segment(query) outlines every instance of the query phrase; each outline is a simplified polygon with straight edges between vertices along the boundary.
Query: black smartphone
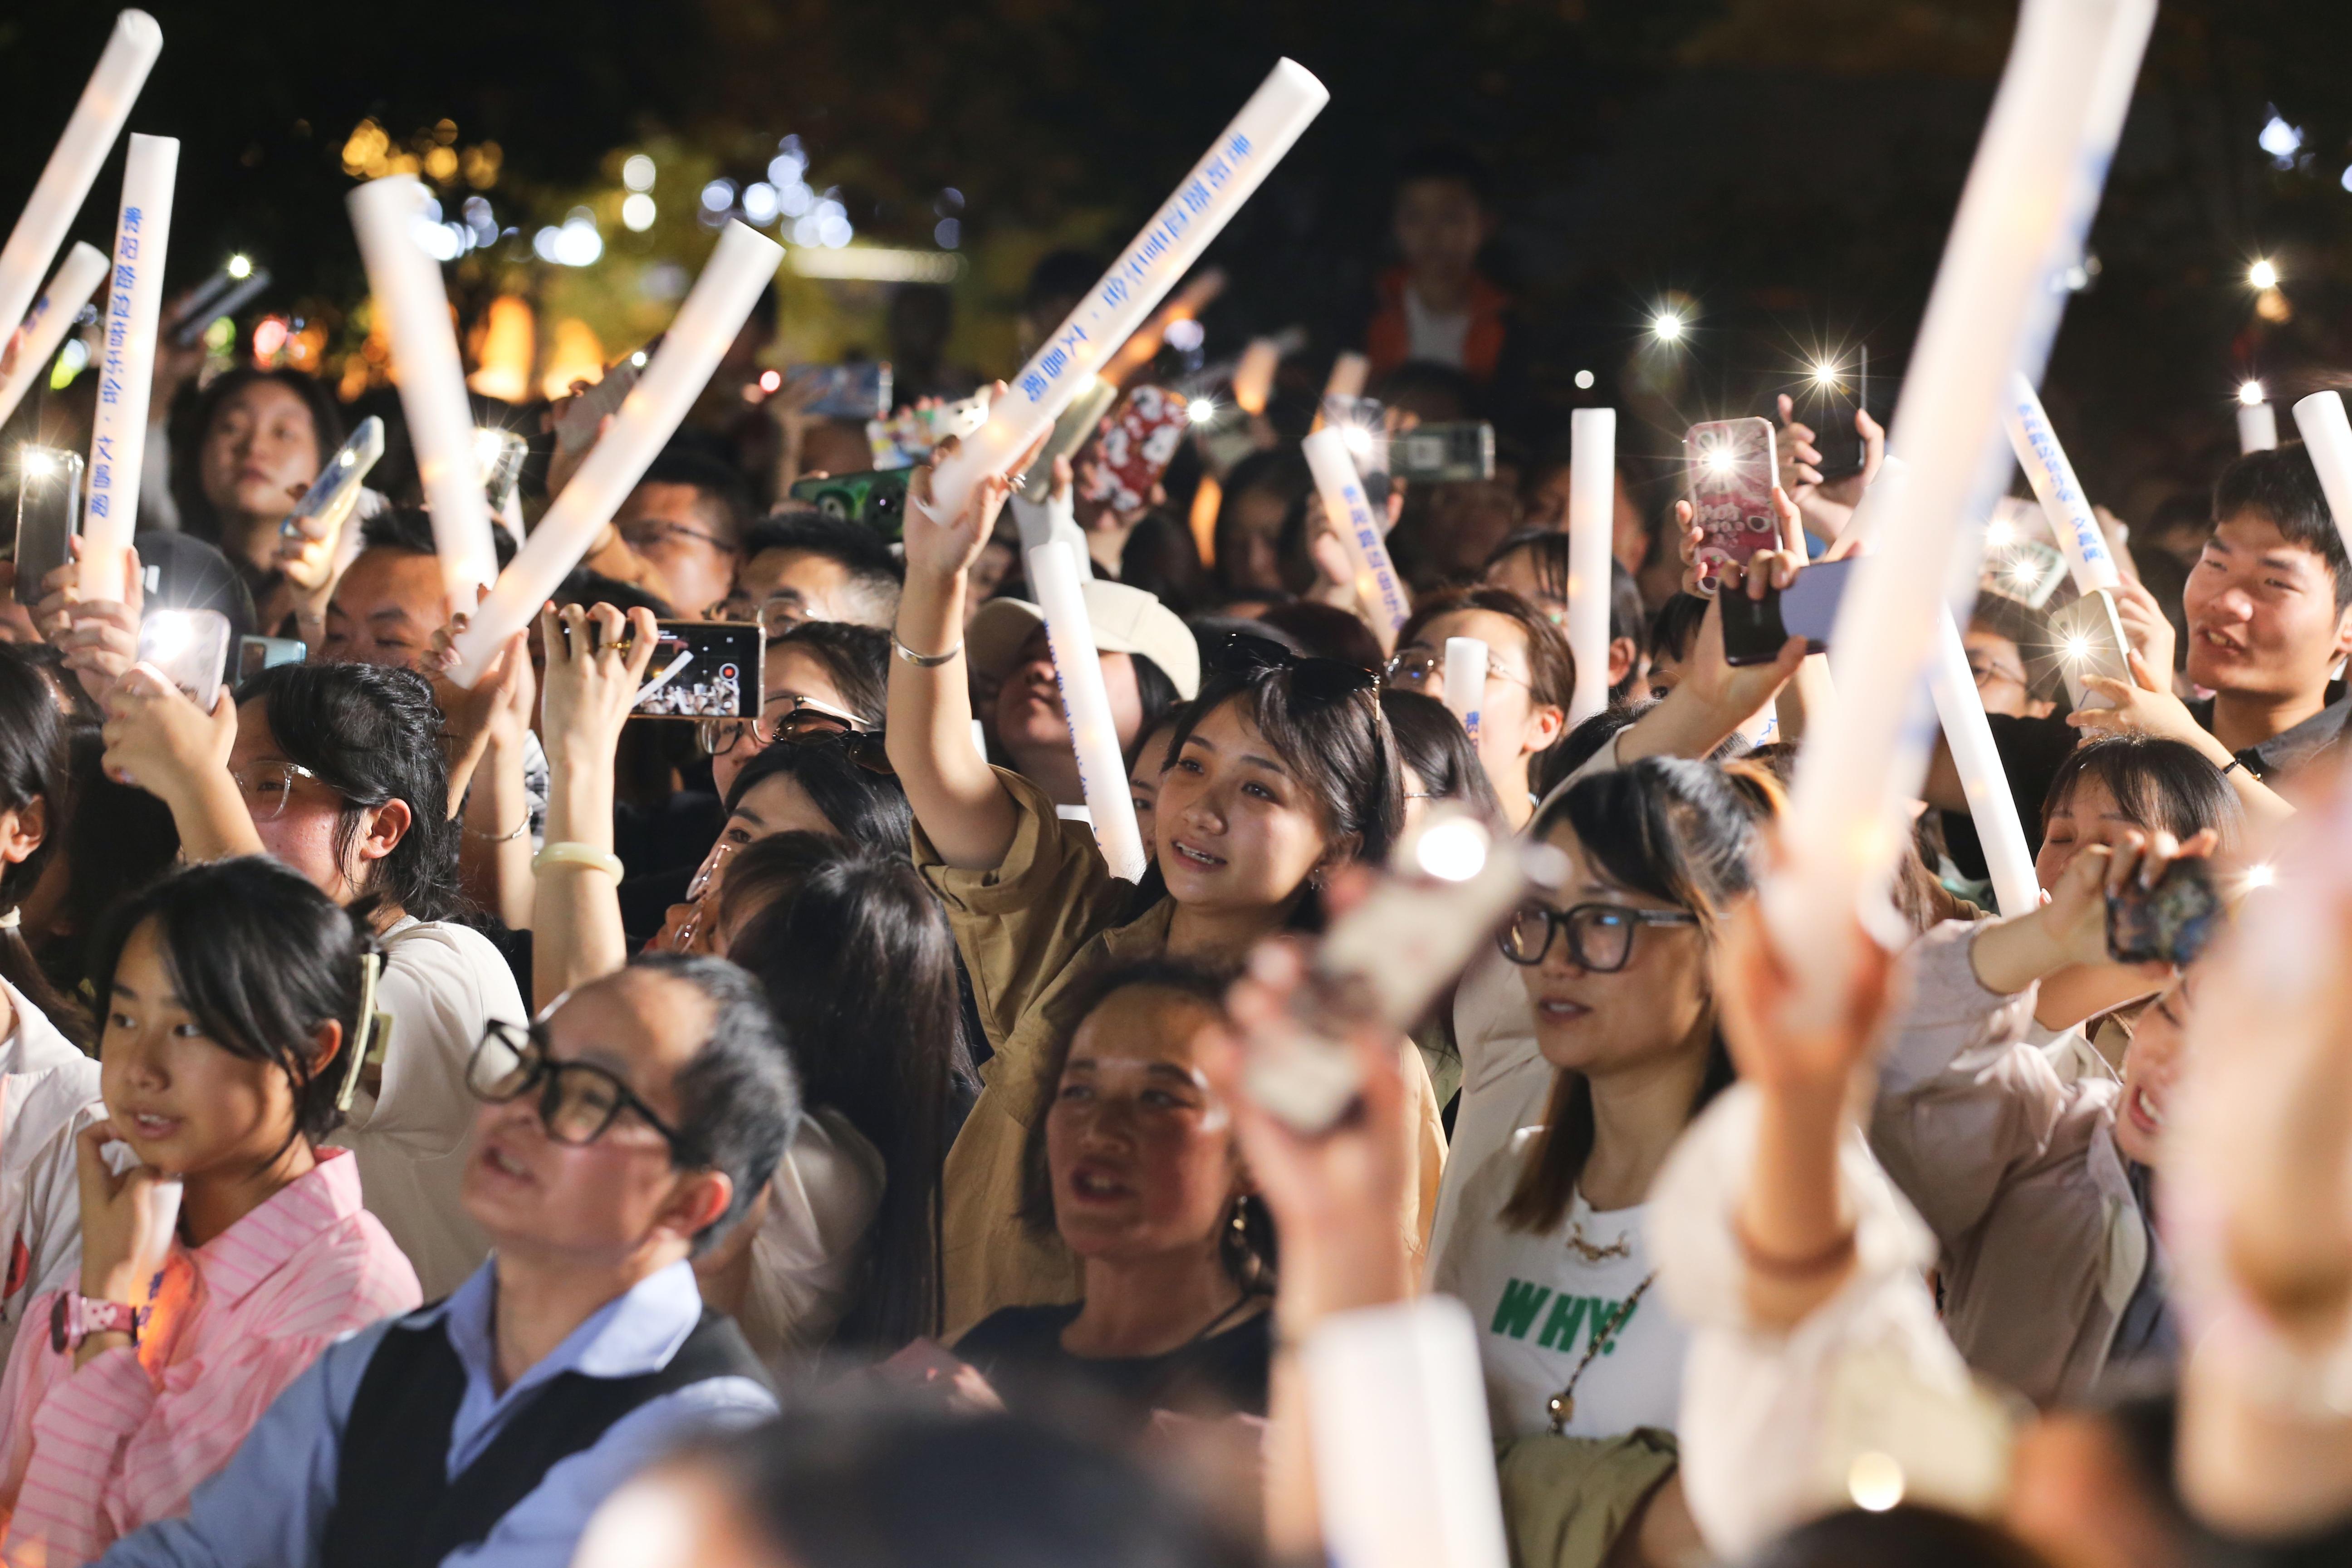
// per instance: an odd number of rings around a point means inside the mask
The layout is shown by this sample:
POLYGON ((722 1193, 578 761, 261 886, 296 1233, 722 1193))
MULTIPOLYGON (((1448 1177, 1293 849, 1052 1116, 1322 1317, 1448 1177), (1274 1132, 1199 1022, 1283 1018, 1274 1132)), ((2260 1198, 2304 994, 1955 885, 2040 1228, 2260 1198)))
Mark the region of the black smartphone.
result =
POLYGON ((14 598, 18 605, 34 605, 44 595, 43 578, 70 560, 70 539, 79 531, 85 463, 79 452, 28 445, 18 451, 19 493, 14 557, 16 567, 14 598))
POLYGON ((656 622, 659 642, 631 713, 632 718, 697 720, 757 718, 762 707, 765 631, 758 623, 656 622))
POLYGON ((2219 932, 2224 909, 2210 861, 2200 857, 2173 861, 2151 887, 2142 887, 2135 877, 2121 892, 2109 894, 2106 902, 2106 940, 2110 955, 2119 963, 2163 962, 2179 969, 2192 963, 2219 932))
POLYGON ((1389 474, 1394 479, 1422 483, 1492 479, 1496 468, 1495 430, 1492 425, 1484 421, 1428 424, 1388 437, 1389 474))
POLYGON ((1853 363, 1839 365, 1824 364, 1792 399, 1798 419, 1814 431, 1811 445, 1822 455, 1816 467, 1826 483, 1858 475, 1864 467, 1865 445, 1857 429, 1856 413, 1868 406, 1870 380, 1868 349, 1861 346, 1853 363))
POLYGON ((1773 663, 1790 636, 1805 637, 1811 653, 1827 652, 1838 609, 1855 560, 1849 558, 1807 565, 1786 590, 1768 590, 1761 599, 1750 599, 1742 588, 1719 594, 1727 663, 1738 667, 1773 663))

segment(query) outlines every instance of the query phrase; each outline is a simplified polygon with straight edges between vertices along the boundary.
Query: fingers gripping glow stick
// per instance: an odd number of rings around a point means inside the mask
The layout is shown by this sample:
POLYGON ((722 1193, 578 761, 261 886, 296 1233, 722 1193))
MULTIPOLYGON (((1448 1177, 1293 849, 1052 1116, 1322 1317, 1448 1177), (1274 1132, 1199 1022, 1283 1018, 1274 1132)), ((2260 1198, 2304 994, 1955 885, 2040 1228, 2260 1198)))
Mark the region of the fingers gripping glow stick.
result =
POLYGON ((2054 434, 2036 392, 2023 374, 2011 374, 2002 416, 2012 446, 2066 559, 2079 593, 2117 588, 2121 580, 2118 566, 2070 462, 2054 434))
POLYGON ((43 275, 95 181, 163 45, 161 29, 152 16, 128 8, 120 14, 107 45, 5 247, 0 248, 0 337, 12 331, 26 314, 43 275))
POLYGON ((1480 720, 1491 657, 1489 646, 1480 638, 1448 637, 1444 646, 1444 687, 1445 707, 1461 721, 1474 749, 1480 741, 1480 720))
POLYGON ((2340 394, 2331 391, 2310 395, 2295 403, 2293 415, 2321 483, 2337 530, 2352 550, 2352 426, 2340 394))
POLYGON ((1119 349, 1283 157, 1329 98, 1327 89, 1304 68, 1286 58, 1278 61, 1269 76, 1118 261, 1024 366, 1006 395, 993 403, 988 420, 933 472, 930 510, 937 518, 958 517, 981 479, 1005 471, 1047 428, 1094 371, 1119 349))
POLYGON ((1146 868, 1146 858, 1074 553, 1067 543, 1049 542, 1026 552, 1029 583, 1045 616, 1047 634, 1087 806, 1098 845, 1113 875, 1130 883, 1140 881, 1146 868))
POLYGON ((127 554, 135 527, 178 153, 178 140, 133 134, 129 139, 101 352, 79 586, 85 598, 121 602, 126 592, 127 554))
POLYGON ((1574 659, 1575 681, 1566 723, 1571 727, 1601 711, 1608 704, 1609 614, 1614 500, 1614 441, 1616 416, 1614 409, 1583 409, 1571 413, 1571 469, 1569 508, 1569 567, 1567 637, 1574 659))
POLYGON ((1899 525, 1877 530, 1882 548, 1860 560, 1831 642, 1850 653, 1837 667, 1839 698, 1801 754, 1787 838, 1806 850, 1795 868, 1767 885, 1765 909, 1785 950, 1807 958, 1802 1009, 1813 1021, 1834 1017, 1844 981, 1843 958, 1806 952, 1805 933, 1842 923, 1883 878, 1901 838, 1886 809, 1889 799, 1916 792, 1924 758, 1903 737, 1919 679, 1933 658, 1966 518, 1983 512, 2011 460, 1992 423, 2017 364, 2038 364, 2055 321, 2047 303, 2048 258, 2083 239, 2129 93, 2105 90, 2137 61, 2153 21, 2153 0, 2027 0, 1986 132, 1976 156, 1911 362, 1893 437, 1913 470, 1899 525))
POLYGON ((0 383, 0 422, 5 421, 35 382, 47 376, 65 337, 83 306, 87 304, 108 272, 107 256, 88 243, 77 242, 47 289, 35 300, 23 322, 27 335, 15 370, 0 383))
POLYGON ((1386 550, 1383 532, 1376 520, 1342 432, 1328 426, 1307 437, 1301 446, 1327 516, 1350 558, 1359 602, 1385 653, 1392 650, 1398 631, 1411 617, 1411 605, 1403 584, 1386 550))
POLYGON ((1937 714, 1965 793, 1970 818, 1978 832, 2000 914, 2008 918, 2031 912, 2040 905, 2040 889, 2016 805, 1969 666, 1956 621, 1945 616, 1930 680, 1937 714))
POLYGON ((475 427, 440 267, 413 238, 410 226, 426 195, 414 175, 386 176, 355 188, 346 198, 376 309, 382 312, 431 522, 449 609, 453 615, 474 611, 478 589, 498 575, 493 536, 475 451, 475 427))
POLYGON ((469 687, 480 677, 505 640, 522 629, 585 553, 688 411, 782 260, 782 247, 739 222, 730 222, 699 278, 605 434, 595 445, 455 642, 457 681, 469 687))

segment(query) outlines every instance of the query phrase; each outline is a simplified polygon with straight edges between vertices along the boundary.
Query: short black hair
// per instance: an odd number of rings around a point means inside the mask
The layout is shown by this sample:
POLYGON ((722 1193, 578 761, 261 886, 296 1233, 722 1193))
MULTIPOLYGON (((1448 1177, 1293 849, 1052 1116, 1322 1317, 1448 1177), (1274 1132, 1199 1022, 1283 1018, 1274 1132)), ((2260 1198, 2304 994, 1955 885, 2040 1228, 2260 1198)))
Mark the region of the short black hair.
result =
POLYGON ((750 489, 740 469, 704 454, 672 443, 658 455, 637 479, 638 486, 658 483, 693 488, 698 493, 720 538, 733 547, 740 548, 753 510, 750 489))
POLYGON ((285 1075, 294 1094, 295 1120, 291 1136, 318 1142, 343 1120, 335 1104, 348 1052, 355 1047, 363 955, 374 948, 362 923, 298 874, 269 858, 257 855, 184 866, 117 903, 107 915, 95 943, 91 976, 98 1009, 105 1016, 123 950, 133 933, 151 919, 177 995, 216 1044, 235 1056, 271 1064, 285 1075), (341 1024, 341 1044, 332 1059, 317 1063, 308 1053, 320 1026, 330 1019, 341 1024))
POLYGON ((1408 184, 1428 181, 1444 181, 1458 184, 1468 189, 1483 206, 1492 205, 1493 180, 1485 161, 1468 148, 1456 143, 1430 143, 1414 149, 1399 162, 1392 187, 1400 191, 1408 184))
POLYGON ((627 965, 692 985, 713 1007, 709 1034, 695 1056, 676 1072, 674 1082, 678 1108, 673 1159, 677 1168, 723 1171, 733 1184, 730 1207, 694 1238, 697 1252, 719 1240, 769 1184, 796 1130, 802 1110, 798 1086, 772 1014, 754 976, 726 959, 699 954, 640 952, 627 965))
POLYGON ((197 395, 184 424, 175 417, 172 422, 169 487, 179 513, 181 529, 198 541, 217 545, 223 538, 223 521, 204 493, 201 472, 203 450, 210 427, 226 400, 246 388, 261 382, 276 382, 300 400, 310 416, 318 458, 322 467, 345 438, 341 408, 333 393, 320 379, 294 367, 261 368, 248 365, 224 372, 197 395))
MULTIPOLYGON (((379 511, 361 523, 362 549, 391 551, 417 555, 437 555, 437 548, 429 511, 422 508, 394 507, 379 511)), ((513 560, 517 548, 512 532, 494 521, 490 529, 497 565, 501 571, 513 560)))
MULTIPOLYGON (((40 843, 18 863, 0 866, 0 910, 18 911, 64 841, 74 803, 67 723, 58 708, 56 692, 42 667, 52 651, 45 645, 0 644, 0 809, 26 813, 39 803, 46 816, 40 843)), ((79 1008, 55 989, 16 928, 0 930, 0 975, 70 1037, 79 1034, 79 1008)))
POLYGON ((866 526, 811 510, 773 513, 752 525, 744 538, 743 552, 746 562, 768 551, 791 550, 816 555, 836 563, 849 578, 853 595, 860 602, 860 607, 882 622, 894 618, 905 575, 904 566, 880 536, 866 526))
POLYGON ((2352 563, 2306 447, 2296 442, 2243 455, 2225 468, 2214 485, 2213 515, 2216 525, 2243 512, 2256 512, 2269 520, 2286 541, 2319 555, 2333 579, 2337 614, 2352 606, 2352 563))
POLYGON ((362 664, 307 662, 280 665, 257 672, 238 689, 237 701, 265 701, 269 731, 286 759, 310 770, 344 801, 336 849, 347 860, 363 810, 397 799, 406 803, 412 822, 398 844, 376 864, 361 892, 383 898, 419 921, 443 921, 457 913, 462 905, 457 864, 459 829, 447 812, 447 758, 441 742, 446 723, 426 679, 411 670, 362 664))
POLYGON ((876 627, 852 623, 810 620, 789 625, 767 641, 770 653, 780 647, 797 647, 808 652, 824 665, 851 712, 871 728, 882 728, 887 716, 889 651, 889 633, 876 627))
POLYGON ((1396 689, 1382 690, 1380 701, 1395 739, 1401 763, 1433 798, 1466 803, 1494 822, 1503 821, 1498 797, 1461 721, 1442 701, 1418 691, 1396 689))
POLYGON ((1647 646, 1654 658, 1663 655, 1683 662, 1690 658, 1708 607, 1707 599, 1678 591, 1661 605, 1651 619, 1647 646))
POLYGON ((575 570, 561 582, 551 597, 557 605, 609 604, 625 615, 631 610, 644 607, 658 620, 676 618, 671 606, 664 599, 638 586, 587 570, 575 570))
POLYGON ((803 790, 841 837, 858 845, 902 854, 909 853, 913 818, 903 788, 895 776, 871 771, 852 761, 842 744, 820 738, 804 743, 782 739, 763 749, 744 768, 725 798, 725 811, 730 816, 751 789, 779 774, 790 776, 803 790))
POLYGON ((2044 831, 2053 814, 2066 803, 2085 778, 2103 784, 2126 819, 2147 831, 2164 830, 2183 840, 2210 826, 2218 831, 2226 847, 2238 837, 2243 823, 2243 810, 2237 795, 2215 763, 2185 742, 2133 734, 2091 740, 2067 753, 2052 778, 2040 812, 2044 831))

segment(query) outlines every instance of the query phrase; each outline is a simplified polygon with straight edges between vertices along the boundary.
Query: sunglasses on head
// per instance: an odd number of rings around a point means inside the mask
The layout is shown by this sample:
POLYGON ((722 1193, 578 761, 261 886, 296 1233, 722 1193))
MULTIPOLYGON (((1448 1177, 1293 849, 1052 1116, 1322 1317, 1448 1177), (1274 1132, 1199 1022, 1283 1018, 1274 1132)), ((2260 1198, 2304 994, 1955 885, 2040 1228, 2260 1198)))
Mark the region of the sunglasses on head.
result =
POLYGON ((1263 670, 1287 670, 1294 693, 1319 701, 1333 701, 1360 691, 1374 690, 1380 680, 1374 672, 1343 660, 1319 657, 1302 657, 1270 638, 1232 630, 1213 638, 1203 650, 1203 661, 1212 671, 1243 679, 1263 670))

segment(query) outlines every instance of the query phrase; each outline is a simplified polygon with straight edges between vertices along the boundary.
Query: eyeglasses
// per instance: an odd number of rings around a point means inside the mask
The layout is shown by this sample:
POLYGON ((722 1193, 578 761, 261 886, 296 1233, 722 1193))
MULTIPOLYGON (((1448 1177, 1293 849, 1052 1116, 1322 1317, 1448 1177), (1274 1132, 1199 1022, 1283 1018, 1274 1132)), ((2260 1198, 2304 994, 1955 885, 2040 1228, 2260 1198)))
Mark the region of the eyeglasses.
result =
POLYGON ((735 554, 735 546, 709 532, 665 520, 647 520, 622 525, 618 531, 622 539, 631 549, 641 551, 674 540, 699 542, 725 554, 735 554))
POLYGON ((633 1111, 666 1140, 674 1161, 686 1164, 681 1134, 670 1127, 611 1071, 586 1062, 554 1060, 548 1056, 544 1025, 520 1026, 492 1018, 468 1060, 466 1080, 467 1089, 478 1100, 495 1104, 509 1103, 538 1089, 538 1113, 548 1136, 561 1143, 580 1147, 596 1142, 625 1110, 633 1111))
MULTIPOLYGON (((1433 684, 1442 685, 1446 657, 1442 651, 1415 647, 1399 651, 1389 660, 1384 674, 1386 684, 1393 688, 1425 691, 1433 684)), ((1486 677, 1526 688, 1531 687, 1528 679, 1496 664, 1490 658, 1486 677)))
POLYGON ((299 779, 319 782, 319 775, 311 770, 290 763, 265 763, 249 773, 230 770, 230 778, 242 797, 254 822, 272 821, 280 816, 288 806, 294 781, 299 779))
POLYGON ((1245 678, 1264 670, 1278 669, 1289 672, 1294 693, 1326 703, 1378 687, 1379 677, 1369 669, 1339 659, 1297 656, 1277 642, 1244 632, 1227 632, 1211 641, 1203 649, 1203 660, 1212 670, 1227 676, 1245 678))
POLYGON ((1980 690, 1994 681, 2005 681, 2021 686, 2027 683, 2024 672, 1990 660, 1980 660, 1971 658, 1968 663, 1974 684, 1980 690))
POLYGON ((1696 926, 1698 918, 1687 910, 1652 910, 1611 904, 1581 904, 1564 910, 1532 903, 1523 906, 1497 939, 1504 957, 1525 967, 1542 963, 1557 934, 1565 930, 1570 957, 1577 966, 1591 973, 1616 973, 1630 962, 1635 929, 1641 926, 1696 926))
POLYGON ((720 720, 706 721, 701 727, 701 738, 705 750, 713 756, 727 754, 750 736, 757 751, 782 738, 800 738, 858 731, 862 723, 856 717, 821 700, 799 696, 781 696, 769 705, 771 709, 782 708, 781 712, 764 712, 756 720, 720 720))

